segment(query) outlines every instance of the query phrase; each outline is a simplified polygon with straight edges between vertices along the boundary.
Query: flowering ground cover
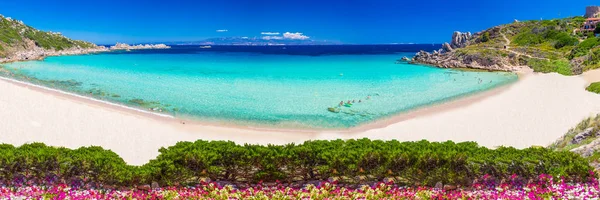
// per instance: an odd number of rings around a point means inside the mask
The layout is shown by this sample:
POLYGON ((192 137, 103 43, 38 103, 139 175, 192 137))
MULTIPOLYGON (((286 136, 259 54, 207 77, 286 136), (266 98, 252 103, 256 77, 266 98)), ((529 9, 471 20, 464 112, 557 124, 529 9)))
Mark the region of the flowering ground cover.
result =
POLYGON ((354 189, 343 187, 335 183, 324 182, 317 185, 307 184, 300 188, 291 188, 280 184, 273 186, 258 185, 243 189, 238 189, 231 185, 221 186, 215 183, 206 183, 192 187, 141 188, 129 189, 97 189, 82 187, 71 187, 65 184, 26 186, 6 186, 0 187, 0 198, 5 199, 147 199, 599 199, 600 191, 598 181, 595 177, 580 183, 570 183, 560 179, 556 179, 548 175, 541 175, 535 180, 530 180, 525 183, 523 179, 513 176, 511 180, 498 182, 489 176, 482 177, 480 181, 467 188, 403 187, 390 182, 386 183, 378 183, 371 186, 365 185, 354 189))

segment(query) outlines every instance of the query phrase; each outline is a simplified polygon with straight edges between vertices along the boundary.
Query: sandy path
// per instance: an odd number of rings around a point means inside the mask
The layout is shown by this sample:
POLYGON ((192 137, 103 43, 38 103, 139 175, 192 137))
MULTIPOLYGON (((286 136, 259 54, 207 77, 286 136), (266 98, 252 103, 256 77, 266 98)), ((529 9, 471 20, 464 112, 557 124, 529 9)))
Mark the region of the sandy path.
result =
POLYGON ((419 115, 375 129, 355 133, 325 132, 318 133, 280 132, 242 129, 188 124, 184 125, 175 120, 167 120, 131 112, 124 109, 37 88, 0 79, 0 142, 18 145, 30 142, 43 142, 49 145, 73 148, 94 145, 113 150, 131 164, 142 164, 155 157, 159 148, 173 145, 178 141, 193 141, 198 139, 213 140, 231 140, 239 143, 280 144, 315 139, 361 138, 366 137, 374 139, 420 140, 425 139, 433 141, 474 141, 489 147, 504 145, 521 148, 533 145, 546 145, 554 141, 582 119, 600 112, 600 95, 587 92, 583 88, 595 77, 600 82, 600 71, 596 71, 589 75, 569 77, 553 74, 534 74, 526 76, 511 86, 485 98, 470 102, 458 101, 443 109, 431 108, 428 115, 419 115))

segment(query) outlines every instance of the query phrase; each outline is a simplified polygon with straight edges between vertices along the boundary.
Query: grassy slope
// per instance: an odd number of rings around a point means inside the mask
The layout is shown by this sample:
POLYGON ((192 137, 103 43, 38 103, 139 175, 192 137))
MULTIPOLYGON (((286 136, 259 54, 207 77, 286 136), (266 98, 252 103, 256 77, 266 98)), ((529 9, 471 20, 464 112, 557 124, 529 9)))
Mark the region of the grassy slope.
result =
POLYGON ((510 64, 528 65, 536 71, 545 73, 552 72, 557 72, 564 75, 571 75, 578 74, 591 69, 600 68, 600 38, 596 38, 593 34, 576 33, 575 29, 580 28, 585 20, 582 16, 572 18, 549 20, 536 20, 512 23, 491 28, 478 34, 470 41, 470 45, 456 51, 461 55, 477 54, 484 57, 496 58, 503 57, 512 61, 510 64), (489 35, 489 39, 484 39, 485 34, 489 35), (506 44, 508 49, 503 48, 506 44))
POLYGON ((581 144, 573 145, 569 144, 569 143, 577 134, 582 132, 586 129, 590 128, 594 128, 594 130, 600 130, 600 115, 597 115, 597 116, 586 119, 581 122, 575 127, 570 130, 559 140, 550 146, 549 148, 556 150, 570 150, 589 143, 596 139, 596 137, 592 137, 585 140, 580 143, 581 144))
MULTIPOLYGON (((600 114, 596 116, 586 119, 581 122, 575 127, 570 130, 561 138, 551 145, 549 147, 550 149, 558 151, 569 151, 578 147, 589 144, 600 137, 600 135, 595 135, 591 137, 585 139, 578 144, 572 144, 570 143, 577 134, 580 133, 589 128, 593 128, 593 132, 598 132, 600 129, 600 114)), ((600 163, 600 152, 596 151, 590 156, 586 158, 592 164, 596 163, 600 163)))
POLYGON ((83 41, 73 40, 65 37, 59 34, 41 31, 26 25, 21 22, 3 17, 0 16, 0 57, 5 56, 11 52, 26 49, 28 48, 27 41, 30 40, 34 42, 36 46, 46 49, 62 50, 74 47, 89 48, 95 47, 95 44, 83 41))

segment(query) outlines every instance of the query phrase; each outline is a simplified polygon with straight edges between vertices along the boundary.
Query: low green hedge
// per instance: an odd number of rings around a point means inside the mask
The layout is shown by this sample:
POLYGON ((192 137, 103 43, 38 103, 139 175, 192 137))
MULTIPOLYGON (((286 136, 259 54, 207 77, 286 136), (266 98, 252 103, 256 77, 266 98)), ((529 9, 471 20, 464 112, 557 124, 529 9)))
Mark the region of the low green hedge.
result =
POLYGON ((425 141, 413 142, 383 141, 360 140, 310 141, 300 144, 290 144, 281 146, 239 145, 232 142, 212 141, 180 142, 173 146, 159 149, 160 154, 157 158, 142 166, 128 166, 116 153, 97 147, 86 147, 73 150, 64 148, 49 147, 40 143, 28 144, 18 147, 7 145, 0 145, 0 181, 13 185, 15 180, 36 182, 53 181, 129 186, 158 182, 161 186, 174 185, 194 185, 202 181, 226 181, 234 183, 280 182, 297 182, 321 180, 336 180, 342 183, 361 183, 379 181, 388 178, 402 185, 434 185, 438 182, 450 184, 469 185, 476 179, 488 174, 502 180, 514 174, 524 178, 534 178, 541 174, 547 174, 572 180, 583 180, 589 177, 592 169, 584 159, 572 152, 558 152, 543 148, 529 148, 521 150, 504 147, 489 149, 472 142, 460 143, 447 142, 435 143, 425 141))

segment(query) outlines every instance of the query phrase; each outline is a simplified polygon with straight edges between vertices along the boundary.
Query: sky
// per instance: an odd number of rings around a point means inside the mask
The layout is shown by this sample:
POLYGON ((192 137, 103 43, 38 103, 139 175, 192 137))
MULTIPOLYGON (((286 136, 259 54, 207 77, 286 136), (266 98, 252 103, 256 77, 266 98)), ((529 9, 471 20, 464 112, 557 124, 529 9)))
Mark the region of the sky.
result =
POLYGON ((449 41, 454 31, 477 32, 496 25, 513 22, 515 18, 521 20, 547 19, 560 18, 585 14, 585 6, 600 5, 600 1, 584 0, 502 0, 497 1, 481 0, 464 0, 460 1, 440 0, 304 0, 300 1, 286 0, 102 0, 0 0, 0 14, 24 21, 26 24, 42 30, 60 32, 69 37, 104 44, 119 42, 135 43, 152 42, 197 41, 209 38, 228 37, 263 37, 271 39, 324 40, 355 44, 403 43, 440 43, 449 41))

